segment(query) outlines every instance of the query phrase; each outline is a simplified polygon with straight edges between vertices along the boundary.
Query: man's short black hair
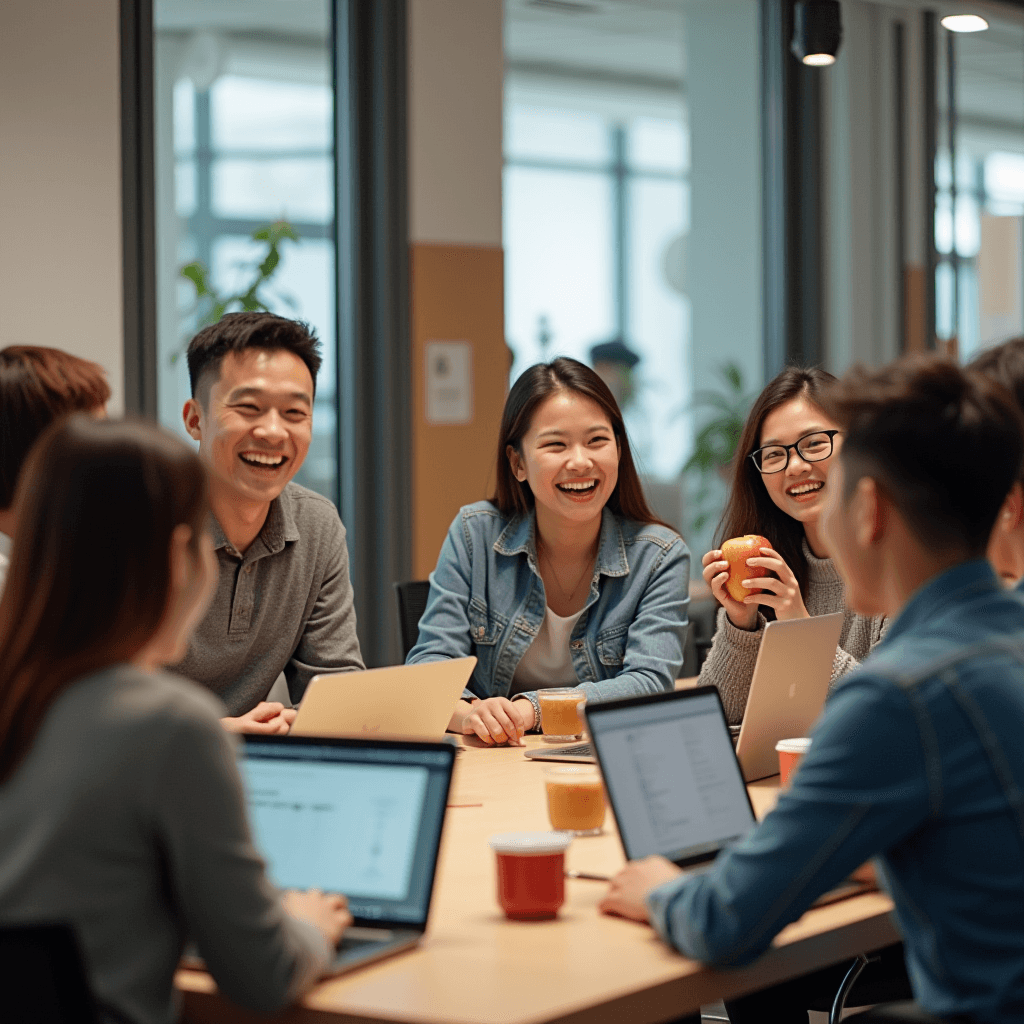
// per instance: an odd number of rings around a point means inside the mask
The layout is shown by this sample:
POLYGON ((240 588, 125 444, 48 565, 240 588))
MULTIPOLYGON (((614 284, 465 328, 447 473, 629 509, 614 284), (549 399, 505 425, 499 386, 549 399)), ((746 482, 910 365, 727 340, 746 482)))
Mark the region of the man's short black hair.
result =
POLYGON ((213 380, 218 376, 223 359, 230 352, 240 353, 250 349, 285 350, 297 355, 310 371, 315 392, 317 375, 322 361, 320 343, 311 327, 306 323, 281 317, 268 312, 241 312, 226 314, 216 323, 201 330, 190 342, 187 351, 187 359, 192 396, 206 406, 213 380))
POLYGON ((843 430, 842 458, 847 499, 862 477, 872 476, 920 542, 939 551, 964 553, 967 557, 982 557, 1000 508, 1024 461, 1024 417, 1009 392, 992 378, 937 356, 910 356, 880 370, 853 369, 823 394, 822 408, 843 430))

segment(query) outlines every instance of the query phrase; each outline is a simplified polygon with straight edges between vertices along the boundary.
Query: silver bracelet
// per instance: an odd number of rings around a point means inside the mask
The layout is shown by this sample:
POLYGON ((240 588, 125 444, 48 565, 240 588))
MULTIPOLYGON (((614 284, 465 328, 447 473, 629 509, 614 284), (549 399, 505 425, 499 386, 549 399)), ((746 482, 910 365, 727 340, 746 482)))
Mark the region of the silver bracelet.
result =
POLYGON ((531 730, 538 729, 541 717, 539 701, 535 695, 528 693, 522 693, 513 698, 513 702, 519 699, 524 699, 529 700, 533 707, 534 711, 534 721, 531 730))

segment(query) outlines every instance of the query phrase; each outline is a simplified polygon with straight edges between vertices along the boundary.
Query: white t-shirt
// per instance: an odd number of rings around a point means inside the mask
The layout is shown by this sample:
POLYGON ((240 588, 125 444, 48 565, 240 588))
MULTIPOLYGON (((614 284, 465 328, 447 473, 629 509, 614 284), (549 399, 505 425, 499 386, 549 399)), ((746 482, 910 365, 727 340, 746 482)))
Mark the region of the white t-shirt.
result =
POLYGON ((0 532, 0 594, 2 594, 10 561, 9 557, 12 543, 11 538, 0 532))
POLYGON ((573 668, 569 643, 572 632, 584 610, 567 617, 561 617, 546 606, 545 615, 536 637, 521 659, 514 675, 510 696, 527 691, 542 688, 578 685, 579 681, 573 668))

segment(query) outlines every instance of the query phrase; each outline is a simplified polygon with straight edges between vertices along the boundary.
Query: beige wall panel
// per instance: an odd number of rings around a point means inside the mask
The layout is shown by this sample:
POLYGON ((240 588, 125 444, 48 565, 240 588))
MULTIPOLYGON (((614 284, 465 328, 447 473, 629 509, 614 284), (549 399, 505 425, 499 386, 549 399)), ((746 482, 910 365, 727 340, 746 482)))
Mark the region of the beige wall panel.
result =
POLYGON ((461 506, 490 496, 496 484, 493 467, 498 430, 506 393, 509 365, 503 325, 503 258, 501 248, 412 244, 410 255, 413 418, 413 578, 424 579, 433 569, 448 527, 461 506), (471 423, 455 425, 430 425, 426 418, 425 345, 430 341, 465 341, 472 346, 473 387, 471 423))
POLYGON ((51 345, 95 360, 106 368, 113 392, 111 411, 118 412, 123 404, 122 244, 121 240, 119 3, 115 0, 1 0, 0 5, 0 222, 4 226, 0 258, 0 292, 4 300, 0 323, 0 347, 14 343, 51 345))
POLYGON ((414 242, 443 242, 500 247, 502 232, 502 95, 504 67, 501 0, 410 0, 408 9, 409 166, 410 238, 414 242))

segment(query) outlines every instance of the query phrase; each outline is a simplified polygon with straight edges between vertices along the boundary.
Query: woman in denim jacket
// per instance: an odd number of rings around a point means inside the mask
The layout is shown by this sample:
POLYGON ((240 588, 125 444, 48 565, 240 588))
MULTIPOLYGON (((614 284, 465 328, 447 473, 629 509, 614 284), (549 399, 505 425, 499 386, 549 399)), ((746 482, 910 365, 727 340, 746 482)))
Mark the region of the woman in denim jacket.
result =
POLYGON ((567 357, 529 368, 513 385, 504 409, 497 454, 497 489, 493 499, 463 507, 450 528, 430 583, 428 604, 420 622, 418 642, 407 657, 408 664, 475 655, 479 662, 448 727, 454 731, 476 735, 486 743, 514 743, 539 724, 538 688, 576 685, 593 701, 671 690, 682 665, 688 602, 689 553, 681 537, 655 517, 647 505, 632 458, 621 413, 609 389, 593 369, 567 357))

